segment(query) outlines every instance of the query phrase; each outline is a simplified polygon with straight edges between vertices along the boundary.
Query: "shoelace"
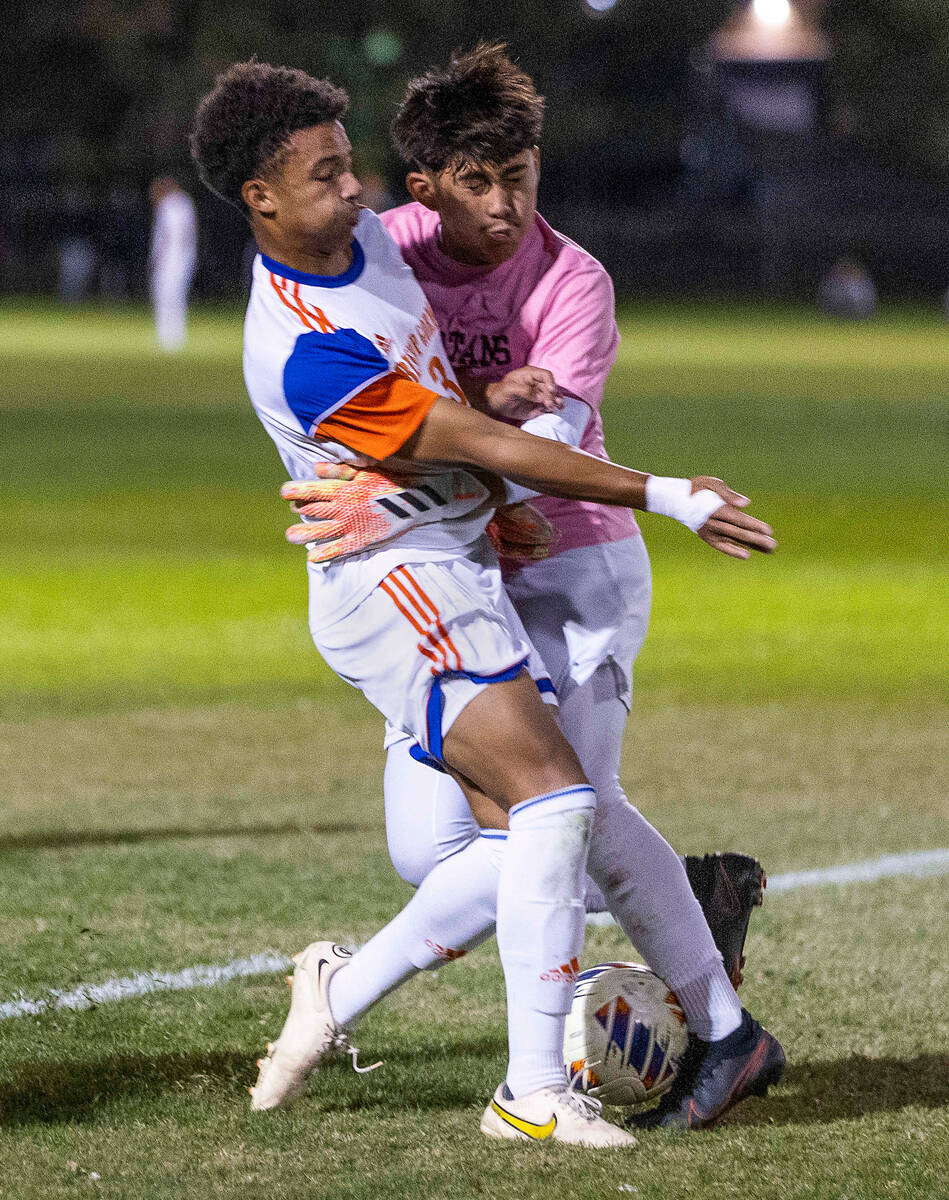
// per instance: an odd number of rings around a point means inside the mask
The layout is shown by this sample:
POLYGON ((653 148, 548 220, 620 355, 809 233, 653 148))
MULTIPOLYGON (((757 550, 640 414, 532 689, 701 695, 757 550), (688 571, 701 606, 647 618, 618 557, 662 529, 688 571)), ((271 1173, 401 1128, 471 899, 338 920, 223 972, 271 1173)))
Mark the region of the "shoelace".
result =
POLYGON ((357 1059, 360 1051, 356 1046, 348 1045, 344 1047, 347 1054, 351 1056, 353 1069, 356 1073, 365 1074, 370 1072, 383 1065, 383 1061, 380 1060, 369 1066, 365 1067, 359 1067, 357 1059))
MULTIPOLYGON (((358 1063, 359 1048, 354 1046, 350 1043, 348 1033, 340 1027, 335 1027, 331 1032, 327 1041, 326 1048, 342 1052, 351 1057, 353 1070, 357 1073, 362 1074, 369 1073, 384 1064, 382 1059, 367 1067, 361 1067, 358 1063)), ((265 1056, 268 1060, 272 1060, 277 1043, 268 1043, 265 1056)))
POLYGON ((327 1048, 351 1056, 353 1070, 357 1073, 362 1074, 368 1073, 383 1065, 384 1061, 380 1060, 369 1066, 363 1067, 358 1065, 359 1048, 351 1044, 348 1033, 343 1027, 335 1026, 330 1031, 327 1042, 327 1048))
POLYGON ((564 1102, 585 1121, 592 1121, 600 1117, 603 1105, 601 1101, 591 1096, 570 1090, 563 1093, 564 1102))

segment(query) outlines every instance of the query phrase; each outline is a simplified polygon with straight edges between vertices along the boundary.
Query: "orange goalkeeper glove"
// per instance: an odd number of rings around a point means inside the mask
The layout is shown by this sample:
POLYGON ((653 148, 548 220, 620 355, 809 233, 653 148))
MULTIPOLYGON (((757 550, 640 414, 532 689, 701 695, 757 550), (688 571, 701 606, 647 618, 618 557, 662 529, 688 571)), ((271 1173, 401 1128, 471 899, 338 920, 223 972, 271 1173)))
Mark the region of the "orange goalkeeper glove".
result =
POLYGON ((314 480, 289 481, 281 487, 281 497, 292 502, 293 510, 309 520, 286 529, 286 537, 289 542, 308 546, 308 561, 319 563, 362 552, 397 537, 412 527, 463 515, 479 507, 489 498, 489 490, 470 473, 459 470, 446 471, 430 478, 415 476, 388 476, 372 470, 354 468, 343 464, 318 463, 313 467, 314 480))
POLYGON ((518 565, 545 559, 549 556, 551 547, 558 539, 558 533, 542 514, 529 503, 520 502, 499 507, 487 527, 486 532, 498 556, 509 560, 518 565))

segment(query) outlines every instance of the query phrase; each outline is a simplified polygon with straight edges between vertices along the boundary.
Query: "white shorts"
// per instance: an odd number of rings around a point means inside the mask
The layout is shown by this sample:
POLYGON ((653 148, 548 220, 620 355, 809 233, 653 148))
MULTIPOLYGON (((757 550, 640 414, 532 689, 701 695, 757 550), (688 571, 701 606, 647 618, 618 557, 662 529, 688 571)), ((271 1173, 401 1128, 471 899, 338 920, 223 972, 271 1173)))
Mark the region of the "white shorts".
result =
POLYGON ((340 619, 324 625, 318 586, 311 588, 311 634, 318 651, 338 676, 360 690, 387 719, 390 738, 409 734, 428 755, 441 761, 443 738, 465 705, 492 683, 512 678, 526 667, 537 680, 547 675, 504 591, 496 561, 477 561, 469 557, 447 560, 404 564, 391 571, 362 602, 340 619))
POLYGON ((507 581, 507 591, 530 638, 547 668, 562 702, 572 690, 588 682, 607 663, 611 668, 616 694, 629 709, 631 703, 632 666, 646 636, 651 600, 651 571, 643 539, 637 536, 622 541, 575 548, 516 571, 507 581))

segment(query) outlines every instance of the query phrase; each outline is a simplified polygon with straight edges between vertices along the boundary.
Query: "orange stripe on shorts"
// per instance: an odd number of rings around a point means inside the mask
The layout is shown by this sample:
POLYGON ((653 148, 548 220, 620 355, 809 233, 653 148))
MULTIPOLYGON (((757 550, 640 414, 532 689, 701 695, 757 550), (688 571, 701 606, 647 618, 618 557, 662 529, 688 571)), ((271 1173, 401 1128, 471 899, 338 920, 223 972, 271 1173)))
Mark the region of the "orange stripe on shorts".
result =
POLYGON ((435 620, 441 638, 455 656, 457 670, 463 670, 460 655, 451 638, 441 620, 439 611, 418 582, 404 565, 392 573, 403 579, 414 588, 423 603, 427 606, 435 620))
POLYGON ((398 609, 406 618, 416 631, 431 642, 434 653, 421 642, 418 643, 418 650, 437 665, 431 669, 434 675, 440 673, 436 668, 440 666, 445 671, 450 669, 448 663, 446 650, 433 638, 432 632, 423 626, 402 603, 391 587, 387 585, 389 576, 378 584, 392 600, 398 609))

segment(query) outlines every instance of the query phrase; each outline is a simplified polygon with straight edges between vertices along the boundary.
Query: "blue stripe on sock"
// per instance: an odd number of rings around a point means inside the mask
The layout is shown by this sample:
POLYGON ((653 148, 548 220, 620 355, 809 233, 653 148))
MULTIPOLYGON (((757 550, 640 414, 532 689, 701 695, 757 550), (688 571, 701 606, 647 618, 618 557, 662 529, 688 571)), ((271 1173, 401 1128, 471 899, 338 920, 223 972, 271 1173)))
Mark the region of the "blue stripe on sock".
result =
POLYGON ((574 793, 589 792, 595 796, 595 792, 591 785, 576 785, 534 797, 514 805, 509 811, 509 818, 531 806, 574 793))

